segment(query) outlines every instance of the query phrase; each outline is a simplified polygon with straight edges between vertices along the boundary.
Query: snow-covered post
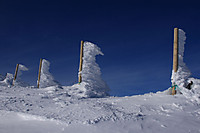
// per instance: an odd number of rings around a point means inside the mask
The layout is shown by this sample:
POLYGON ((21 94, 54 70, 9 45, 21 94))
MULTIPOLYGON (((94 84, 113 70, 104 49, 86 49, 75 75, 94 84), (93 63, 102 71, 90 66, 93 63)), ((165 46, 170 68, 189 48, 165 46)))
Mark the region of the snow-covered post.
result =
POLYGON ((19 65, 18 63, 16 66, 16 68, 15 73, 13 81, 13 86, 15 81, 16 80, 18 71, 19 65))
POLYGON ((174 46, 173 64, 173 67, 171 81, 173 87, 172 88, 172 95, 176 94, 177 91, 178 94, 179 92, 184 93, 184 90, 188 83, 187 81, 191 74, 190 70, 187 67, 183 60, 184 56, 184 47, 186 38, 185 33, 183 30, 176 28, 174 30, 174 45, 178 45, 176 46, 174 46), (176 91, 174 90, 176 89, 176 91))
MULTIPOLYGON (((173 56, 173 70, 175 74, 178 70, 178 28, 174 28, 174 41, 173 56)), ((172 95, 175 95, 176 94, 175 85, 176 84, 172 83, 172 87, 173 85, 172 90, 172 95)))
POLYGON ((39 70, 38 74, 38 78, 37 87, 39 88, 40 81, 41 73, 42 61, 42 59, 40 59, 39 70))
POLYGON ((20 76, 22 75, 22 71, 28 71, 28 68, 25 66, 21 64, 17 64, 14 77, 12 81, 12 85, 22 86, 26 86, 29 85, 24 82, 20 80, 20 76))
POLYGON ((177 72, 178 68, 178 28, 174 28, 174 44, 173 57, 173 68, 174 72, 177 72))
POLYGON ((80 55, 80 60, 79 69, 78 78, 78 82, 81 83, 82 81, 81 73, 82 71, 83 57, 83 49, 84 41, 81 41, 80 55))
POLYGON ((108 93, 109 89, 107 85, 103 80, 101 76, 101 71, 99 66, 96 62, 96 56, 99 55, 103 55, 100 48, 96 45, 90 42, 84 42, 83 51, 83 67, 81 72, 82 80, 80 84, 80 86, 84 86, 85 90, 85 96, 88 97, 104 97, 108 95, 108 93))
POLYGON ((49 71, 50 67, 50 62, 45 59, 41 59, 40 62, 40 68, 41 66, 40 71, 40 75, 38 76, 40 76, 37 82, 38 84, 39 82, 39 86, 37 87, 41 88, 44 88, 52 86, 59 86, 60 84, 56 81, 55 81, 53 76, 52 75, 49 71))

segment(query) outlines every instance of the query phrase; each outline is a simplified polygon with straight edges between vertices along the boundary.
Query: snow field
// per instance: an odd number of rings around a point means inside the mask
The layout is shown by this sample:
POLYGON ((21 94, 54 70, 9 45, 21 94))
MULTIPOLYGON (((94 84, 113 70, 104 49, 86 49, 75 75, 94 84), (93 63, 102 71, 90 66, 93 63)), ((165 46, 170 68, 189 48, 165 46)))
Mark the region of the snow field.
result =
POLYGON ((118 133, 123 132, 139 132, 159 132, 178 132, 182 133, 193 132, 199 132, 200 116, 200 112, 199 105, 194 102, 192 102, 183 95, 179 95, 173 96, 162 93, 158 93, 154 94, 152 93, 139 96, 123 97, 93 98, 83 98, 79 99, 66 96, 66 93, 62 94, 63 89, 55 87, 48 88, 44 90, 43 89, 18 87, 10 89, 1 86, 1 92, 0 99, 1 103, 0 110, 1 123, 0 130, 1 133, 14 131, 16 128, 20 132, 25 132, 29 128, 33 130, 27 132, 38 131, 44 131, 60 133, 63 132, 90 132, 96 133, 105 132, 114 132, 118 133), (5 127, 13 125, 15 128, 5 129, 5 127), (34 130, 33 126, 38 126, 38 128, 34 130), (24 131, 19 130, 24 127, 24 131), (53 128, 58 130, 50 130, 53 128), (4 117, 6 113, 8 116, 4 117))

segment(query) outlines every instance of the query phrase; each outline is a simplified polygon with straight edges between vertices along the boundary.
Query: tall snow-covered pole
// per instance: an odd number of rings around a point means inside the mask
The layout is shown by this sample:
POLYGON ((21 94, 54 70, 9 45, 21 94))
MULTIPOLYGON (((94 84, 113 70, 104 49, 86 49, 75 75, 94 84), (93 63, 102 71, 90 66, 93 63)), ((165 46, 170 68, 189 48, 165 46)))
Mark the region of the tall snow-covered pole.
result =
POLYGON ((16 66, 16 68, 15 73, 13 81, 13 86, 15 81, 16 80, 18 71, 19 65, 18 63, 16 66))
POLYGON ((38 75, 38 79, 37 86, 39 88, 40 81, 41 73, 42 61, 43 59, 41 57, 40 62, 38 75))
POLYGON ((174 43, 173 56, 173 71, 176 72, 177 72, 178 68, 178 28, 174 28, 174 43))
MULTIPOLYGON (((174 28, 174 41, 173 56, 173 70, 175 74, 178 70, 178 41, 179 37, 178 39, 179 34, 178 36, 179 29, 178 28, 174 28)), ((176 89, 175 91, 176 85, 176 83, 172 83, 172 87, 173 85, 172 90, 172 95, 175 95, 176 93, 176 89)))
POLYGON ((79 68, 78 81, 80 84, 82 82, 82 78, 81 74, 83 62, 83 49, 84 41, 81 41, 80 55, 80 61, 79 68))

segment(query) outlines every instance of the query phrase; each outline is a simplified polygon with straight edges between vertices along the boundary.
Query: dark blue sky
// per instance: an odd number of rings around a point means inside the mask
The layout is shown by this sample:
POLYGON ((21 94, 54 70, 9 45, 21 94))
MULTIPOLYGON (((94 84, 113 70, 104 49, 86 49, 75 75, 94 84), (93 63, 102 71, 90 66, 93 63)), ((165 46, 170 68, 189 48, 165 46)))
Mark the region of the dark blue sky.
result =
POLYGON ((0 61, 0 74, 6 74, 6 72, 14 73, 16 64, 19 63, 26 65, 30 70, 23 75, 22 79, 33 85, 36 85, 38 67, 40 58, 45 58, 51 62, 51 72, 58 81, 64 85, 71 85, 77 82, 77 74, 79 62, 79 49, 81 40, 91 41, 99 46, 105 55, 96 57, 101 68, 103 78, 111 88, 111 95, 122 96, 126 95, 141 94, 149 92, 154 92, 167 89, 170 85, 170 80, 172 64, 173 28, 177 27, 182 29, 186 32, 187 36, 185 55, 184 59, 187 65, 195 77, 200 77, 200 51, 200 34, 200 12, 199 3, 191 1, 154 1, 148 0, 144 1, 140 0, 134 2, 133 0, 129 1, 124 0, 122 1, 70 1, 66 0, 60 1, 45 0, 21 1, 0 0, 0 61))

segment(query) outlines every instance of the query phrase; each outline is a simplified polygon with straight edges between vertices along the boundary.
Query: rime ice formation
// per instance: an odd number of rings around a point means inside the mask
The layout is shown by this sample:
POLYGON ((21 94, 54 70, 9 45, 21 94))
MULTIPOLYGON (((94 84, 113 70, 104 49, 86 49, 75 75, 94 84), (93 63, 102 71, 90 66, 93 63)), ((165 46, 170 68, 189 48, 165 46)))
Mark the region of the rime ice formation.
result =
POLYGON ((189 69, 187 67, 183 60, 184 54, 184 46, 186 38, 185 33, 183 30, 179 29, 178 52, 178 71, 176 73, 173 71, 172 70, 172 75, 171 80, 172 84, 174 84, 178 85, 177 92, 182 94, 193 101, 200 103, 200 81, 199 79, 191 78, 190 77, 191 73, 189 69), (192 89, 193 90, 188 90, 186 87, 191 81, 193 82, 192 89))
POLYGON ((79 84, 74 85, 74 87, 79 88, 80 92, 79 95, 82 97, 103 97, 108 96, 108 93, 109 89, 105 82, 102 80, 101 75, 101 71, 99 66, 96 62, 96 55, 103 55, 100 48, 96 45, 92 43, 88 42, 84 42, 83 53, 83 66, 81 74, 82 78, 82 82, 79 84))
MULTIPOLYGON (((21 64, 19 64, 17 76, 16 80, 14 82, 15 87, 16 86, 20 86, 25 87, 29 85, 29 84, 26 83, 20 79, 21 74, 22 76, 22 71, 28 71, 28 68, 21 64)), ((0 81, 0 85, 9 86, 13 85, 13 81, 14 77, 13 74, 7 73, 6 76, 7 77, 5 77, 0 81)))
POLYGON ((25 66, 21 64, 19 64, 17 76, 16 80, 14 81, 14 85, 17 86, 25 86, 23 87, 28 86, 30 85, 28 84, 23 81, 22 81, 20 76, 22 75, 22 71, 28 71, 28 68, 25 66))
POLYGON ((183 30, 179 29, 178 44, 178 71, 176 73, 173 71, 172 70, 172 75, 171 80, 172 78, 172 84, 174 84, 174 83, 178 85, 180 88, 181 86, 181 88, 186 86, 187 82, 188 79, 191 74, 191 73, 187 67, 183 60, 184 54, 184 46, 186 38, 185 33, 183 30))
POLYGON ((46 88, 44 87, 54 86, 58 85, 58 82, 54 80, 53 76, 52 75, 49 71, 50 67, 50 62, 44 59, 42 61, 41 73, 40 80, 40 88, 46 88))
POLYGON ((25 66, 21 64, 19 64, 18 72, 18 76, 19 78, 22 74, 22 71, 28 71, 28 68, 25 66))
POLYGON ((12 85, 13 79, 13 77, 14 79, 13 74, 7 73, 5 78, 3 79, 5 80, 0 81, 0 85, 3 85, 8 86, 12 85))

